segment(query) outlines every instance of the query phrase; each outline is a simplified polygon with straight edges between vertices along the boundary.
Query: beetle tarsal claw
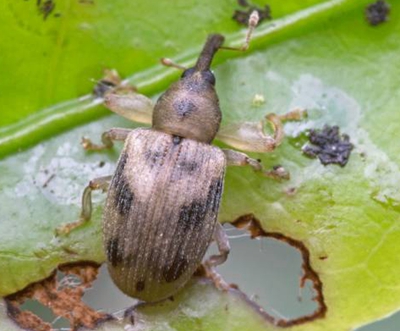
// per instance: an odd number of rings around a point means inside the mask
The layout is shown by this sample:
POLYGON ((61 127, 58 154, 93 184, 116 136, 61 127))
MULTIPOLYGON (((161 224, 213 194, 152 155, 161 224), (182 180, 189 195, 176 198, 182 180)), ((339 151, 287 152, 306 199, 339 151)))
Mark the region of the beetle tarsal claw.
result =
POLYGON ((81 142, 82 147, 86 150, 89 151, 98 151, 111 148, 110 147, 110 146, 105 145, 101 145, 93 143, 91 140, 85 137, 82 137, 81 142))
POLYGON ((103 149, 102 146, 95 144, 89 139, 85 137, 82 137, 81 142, 82 147, 86 150, 99 150, 103 149))
POLYGON ((86 220, 84 219, 80 219, 74 222, 62 225, 56 228, 54 231, 55 236, 66 236, 76 228, 81 226, 82 224, 86 222, 86 220))
POLYGON ((222 276, 218 273, 214 267, 208 266, 207 267, 207 263, 205 263, 204 268, 205 266, 206 273, 206 277, 210 279, 213 283, 216 288, 222 291, 227 291, 231 289, 233 287, 225 281, 222 276))
POLYGON ((82 147, 86 150, 88 150, 92 149, 94 145, 91 140, 85 137, 82 137, 81 139, 81 143, 82 147))

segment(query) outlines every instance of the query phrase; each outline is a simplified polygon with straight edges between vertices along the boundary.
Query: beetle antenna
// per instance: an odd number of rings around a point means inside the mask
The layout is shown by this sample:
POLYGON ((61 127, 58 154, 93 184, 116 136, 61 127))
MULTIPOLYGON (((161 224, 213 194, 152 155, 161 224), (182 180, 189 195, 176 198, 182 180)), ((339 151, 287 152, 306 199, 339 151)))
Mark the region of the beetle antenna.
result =
POLYGON ((161 58, 160 60, 161 64, 167 67, 172 67, 181 70, 186 70, 187 68, 181 65, 176 63, 170 59, 168 58, 161 58))
POLYGON ((249 17, 248 23, 248 27, 244 42, 242 46, 240 47, 228 47, 224 46, 220 47, 222 49, 238 51, 246 51, 249 47, 250 42, 252 35, 253 32, 259 21, 259 16, 258 11, 254 10, 249 17))

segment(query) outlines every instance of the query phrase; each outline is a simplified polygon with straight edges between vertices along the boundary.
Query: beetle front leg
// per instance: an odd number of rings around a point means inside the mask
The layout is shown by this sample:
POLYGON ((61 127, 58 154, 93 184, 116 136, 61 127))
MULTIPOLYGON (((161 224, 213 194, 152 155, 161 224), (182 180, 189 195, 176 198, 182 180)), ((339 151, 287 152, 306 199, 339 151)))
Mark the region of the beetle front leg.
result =
POLYGON ((217 288, 221 290, 229 290, 230 286, 229 284, 225 282, 221 275, 216 271, 216 266, 220 265, 226 261, 230 251, 230 247, 229 243, 228 238, 221 224, 217 223, 215 228, 214 235, 214 239, 216 242, 218 247, 219 253, 218 255, 212 255, 204 262, 204 266, 206 270, 207 275, 214 283, 217 288))
POLYGON ((227 166, 250 166, 254 171, 262 173, 263 176, 277 180, 286 180, 290 178, 290 174, 281 166, 277 166, 270 170, 265 170, 262 165, 260 161, 249 157, 249 156, 244 153, 239 152, 232 150, 226 149, 222 149, 225 155, 227 160, 227 166))
POLYGON ((306 116, 306 110, 298 108, 283 115, 269 114, 261 122, 247 122, 229 125, 221 128, 217 135, 217 139, 237 149, 249 152, 271 152, 281 143, 284 136, 283 127, 283 121, 292 120, 300 120, 306 116), (264 127, 267 121, 272 125, 273 135, 269 135, 264 132, 264 127))
POLYGON ((99 190, 106 192, 108 189, 112 176, 105 176, 103 177, 96 178, 90 181, 88 186, 84 190, 82 197, 82 202, 81 213, 79 218, 76 222, 66 224, 56 229, 56 235, 65 235, 70 233, 74 229, 82 225, 87 222, 91 219, 92 211, 92 191, 99 190))
POLYGON ((99 81, 94 90, 96 96, 104 99, 104 105, 112 111, 129 120, 145 124, 151 124, 153 107, 154 107, 152 100, 143 95, 136 92, 136 88, 130 85, 125 81, 122 81, 117 71, 115 70, 105 70, 105 77, 99 81))
POLYGON ((122 94, 114 93, 109 93, 105 96, 104 101, 105 106, 114 112, 123 117, 135 122, 150 125, 152 122, 152 116, 154 105, 152 100, 141 94, 132 91, 127 93, 122 94))
POLYGON ((101 137, 102 145, 94 144, 90 139, 83 137, 81 143, 84 149, 91 151, 96 151, 101 150, 108 149, 112 148, 114 144, 113 141, 125 141, 128 135, 132 130, 131 129, 117 128, 113 128, 103 133, 101 137))

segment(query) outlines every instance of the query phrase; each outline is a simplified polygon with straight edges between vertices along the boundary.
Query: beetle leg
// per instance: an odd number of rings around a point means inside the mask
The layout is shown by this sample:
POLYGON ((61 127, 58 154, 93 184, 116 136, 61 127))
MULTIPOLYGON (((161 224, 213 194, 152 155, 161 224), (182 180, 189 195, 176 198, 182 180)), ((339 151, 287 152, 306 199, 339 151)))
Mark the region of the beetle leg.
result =
POLYGON ((136 92, 136 88, 128 84, 127 81, 122 81, 116 70, 105 70, 105 77, 99 81, 95 87, 94 92, 95 96, 103 98, 105 106, 112 111, 129 120, 145 124, 151 124, 153 105, 152 100, 143 95, 136 92))
POLYGON ((306 111, 299 108, 282 115, 268 114, 261 122, 246 122, 238 124, 234 124, 221 128, 217 135, 217 139, 237 149, 249 152, 271 152, 281 143, 284 136, 283 125, 282 121, 293 120, 300 120, 306 116, 306 111), (273 135, 269 135, 264 132, 264 128, 267 121, 272 125, 273 135))
POLYGON ((66 224, 56 229, 56 235, 65 235, 70 233, 74 229, 80 226, 85 223, 91 219, 92 211, 92 191, 99 190, 106 192, 108 189, 112 176, 105 176, 103 177, 96 178, 90 181, 88 185, 84 190, 82 197, 82 204, 81 213, 79 218, 76 222, 66 224))
POLYGON ((217 288, 223 290, 229 290, 230 286, 229 284, 225 282, 221 275, 216 271, 216 266, 220 265, 226 261, 230 251, 230 247, 229 243, 228 238, 221 224, 217 223, 215 228, 214 235, 214 239, 218 245, 219 254, 210 256, 204 263, 205 268, 208 276, 214 283, 217 288))
POLYGON ((128 135, 132 130, 131 129, 117 128, 113 128, 103 133, 101 137, 102 145, 98 145, 93 143, 90 139, 83 137, 81 143, 84 149, 92 151, 94 150, 99 151, 97 150, 109 149, 113 147, 113 141, 125 141, 128 135))
POLYGON ((107 108, 121 116, 129 120, 140 123, 148 125, 152 123, 152 116, 154 105, 152 100, 141 94, 132 91, 123 94, 113 93, 108 93, 104 98, 104 103, 107 108))
POLYGON ((228 166, 248 166, 252 167, 255 172, 261 172, 263 176, 278 180, 286 179, 290 179, 290 174, 281 166, 277 166, 270 170, 265 170, 262 165, 260 161, 249 157, 249 156, 244 153, 239 152, 232 150, 226 149, 222 149, 226 157, 228 166))

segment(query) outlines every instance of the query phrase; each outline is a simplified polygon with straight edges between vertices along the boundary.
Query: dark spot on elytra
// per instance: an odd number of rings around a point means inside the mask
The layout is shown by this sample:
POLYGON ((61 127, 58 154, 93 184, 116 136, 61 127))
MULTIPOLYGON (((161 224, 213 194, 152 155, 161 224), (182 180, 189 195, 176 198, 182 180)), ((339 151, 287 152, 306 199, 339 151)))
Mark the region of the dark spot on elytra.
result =
POLYGON ((145 282, 143 281, 139 281, 137 282, 135 287, 137 292, 142 292, 145 288, 145 282))
POLYGON ((159 165, 161 165, 164 158, 165 153, 163 151, 159 150, 149 150, 145 152, 145 158, 149 165, 152 167, 159 165))
POLYGON ((178 115, 181 117, 185 117, 189 115, 197 110, 197 106, 189 99, 187 98, 183 98, 185 99, 180 99, 176 100, 173 104, 173 106, 177 115, 178 115))
POLYGON ((127 161, 128 156, 126 152, 122 152, 115 172, 114 177, 118 178, 122 176, 123 174, 124 169, 127 161))
POLYGON ((218 211, 221 198, 223 189, 223 177, 213 179, 209 188, 209 189, 207 197, 207 206, 215 213, 219 212, 218 211))
POLYGON ((171 266, 167 266, 164 270, 163 275, 164 279, 169 283, 174 281, 180 278, 180 276, 184 273, 187 268, 189 264, 188 260, 185 257, 181 256, 178 252, 178 254, 175 258, 171 266))
POLYGON ((203 223, 207 210, 207 206, 206 201, 196 200, 187 205, 183 205, 181 208, 178 221, 178 228, 186 232, 192 230, 196 228, 200 228, 203 223))
POLYGON ((123 256, 120 247, 118 238, 112 238, 107 242, 106 249, 107 258, 113 267, 114 267, 121 263, 123 260, 123 256))
POLYGON ((128 214, 134 199, 134 194, 131 190, 127 181, 124 174, 124 170, 127 160, 127 154, 123 153, 120 158, 114 177, 115 185, 115 205, 120 215, 124 216, 128 214))
POLYGON ((197 162, 192 160, 192 161, 187 160, 183 160, 179 162, 178 162, 177 166, 183 171, 181 172, 190 173, 191 173, 198 169, 199 166, 197 162))
POLYGON ((124 176, 122 176, 117 184, 116 189, 115 187, 116 193, 115 198, 116 208, 117 208, 120 215, 125 216, 128 214, 131 208, 134 198, 134 194, 129 186, 128 182, 127 181, 124 176))

